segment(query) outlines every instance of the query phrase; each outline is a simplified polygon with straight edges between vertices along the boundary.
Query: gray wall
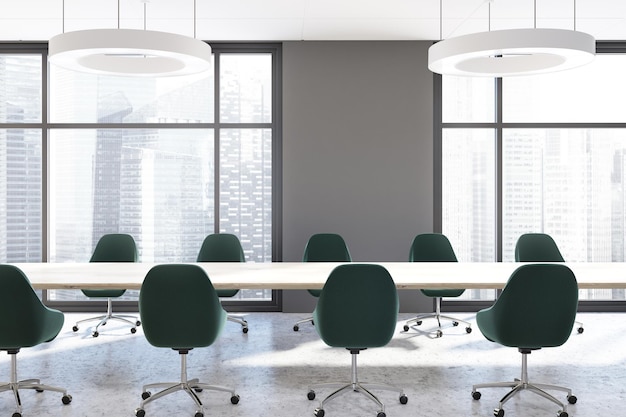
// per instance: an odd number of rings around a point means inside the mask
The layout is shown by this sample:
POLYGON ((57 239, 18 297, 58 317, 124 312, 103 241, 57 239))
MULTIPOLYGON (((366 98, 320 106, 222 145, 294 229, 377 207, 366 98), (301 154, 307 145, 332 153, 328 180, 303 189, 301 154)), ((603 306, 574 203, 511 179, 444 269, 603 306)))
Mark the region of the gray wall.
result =
MULTIPOLYGON (((284 42, 283 51, 283 261, 300 261, 306 241, 311 234, 323 232, 339 232, 346 240, 354 261, 407 261, 410 244, 415 234, 433 231, 433 75, 427 68, 427 52, 430 42, 284 42)), ((283 295, 283 312, 311 312, 316 300, 304 291, 285 291, 283 295)), ((401 291, 401 311, 432 311, 432 300, 425 298, 417 291, 401 291)))

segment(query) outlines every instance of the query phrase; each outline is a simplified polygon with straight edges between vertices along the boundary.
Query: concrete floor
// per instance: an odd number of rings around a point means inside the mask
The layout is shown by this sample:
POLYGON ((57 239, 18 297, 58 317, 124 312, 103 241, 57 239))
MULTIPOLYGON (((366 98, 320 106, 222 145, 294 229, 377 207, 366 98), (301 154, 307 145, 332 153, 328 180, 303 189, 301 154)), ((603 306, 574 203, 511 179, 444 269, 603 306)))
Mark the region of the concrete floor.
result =
MULTIPOLYGON (((347 350, 327 347, 318 337, 313 326, 305 324, 298 333, 292 330, 293 323, 307 314, 251 313, 246 316, 250 327, 249 334, 243 334, 236 323, 228 323, 220 339, 211 347, 193 350, 188 357, 189 378, 198 377, 203 382, 234 387, 241 398, 239 404, 231 405, 229 393, 205 392, 198 394, 204 403, 205 416, 276 417, 310 416, 328 390, 317 391, 317 400, 309 401, 306 396, 309 384, 350 379, 350 356, 347 350)), ((102 329, 99 338, 92 338, 90 329, 86 324, 75 334, 70 327, 85 314, 66 314, 65 328, 53 342, 18 353, 18 379, 40 377, 43 383, 64 386, 73 397, 72 404, 63 405, 59 393, 26 391, 22 393, 23 416, 52 417, 132 417, 141 400, 142 386, 147 383, 180 380, 180 356, 173 350, 152 347, 144 338, 141 328, 133 336, 127 328, 113 322, 102 329)), ((409 399, 408 404, 401 406, 395 393, 381 392, 379 397, 385 404, 387 417, 440 416, 493 416, 493 410, 507 389, 484 389, 480 400, 475 402, 470 395, 473 384, 519 378, 521 357, 516 349, 501 347, 486 340, 477 328, 467 335, 463 326, 444 328, 444 337, 436 339, 415 331, 402 332, 403 321, 412 316, 401 314, 396 335, 387 347, 367 350, 359 354, 359 376, 362 381, 388 382, 403 387, 409 399)), ((569 416, 587 417, 616 414, 626 399, 626 314, 579 314, 576 318, 584 323, 585 331, 582 335, 575 332, 563 347, 539 350, 529 356, 530 381, 561 384, 571 387, 579 402, 568 407, 569 416)), ((559 407, 527 391, 506 403, 506 417, 554 417, 559 407)), ((146 405, 146 417, 194 416, 197 407, 187 395, 179 392, 146 405)), ((326 417, 376 416, 377 408, 372 402, 353 392, 325 406, 326 417)), ((0 392, 0 415, 10 416, 14 409, 13 395, 0 392)), ((3 354, 0 358, 0 380, 9 380, 9 357, 3 354)), ((456 317, 468 319, 475 325, 472 314, 458 314, 456 317)), ((421 326, 427 328, 433 324, 432 319, 421 326)))

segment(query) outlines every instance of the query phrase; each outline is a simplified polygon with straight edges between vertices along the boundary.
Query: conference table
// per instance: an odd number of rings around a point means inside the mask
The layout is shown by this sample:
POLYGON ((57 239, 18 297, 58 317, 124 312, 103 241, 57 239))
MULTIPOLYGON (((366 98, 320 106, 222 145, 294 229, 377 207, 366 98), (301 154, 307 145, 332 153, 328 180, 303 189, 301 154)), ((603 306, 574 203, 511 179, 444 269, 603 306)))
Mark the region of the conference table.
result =
MULTIPOLYGON (((266 263, 191 263, 204 269, 216 289, 275 289, 279 290, 318 289, 322 288, 330 272, 341 263, 270 262, 266 263)), ((384 266, 390 273, 398 289, 458 288, 473 289, 500 289, 504 287, 511 273, 524 263, 504 262, 485 263, 443 262, 353 262, 358 263, 373 263, 384 266)), ((139 289, 147 272, 157 263, 13 263, 26 274, 35 289, 105 289, 109 288, 139 289)), ((626 263, 572 263, 563 263, 573 270, 580 289, 601 289, 626 288, 626 263)))

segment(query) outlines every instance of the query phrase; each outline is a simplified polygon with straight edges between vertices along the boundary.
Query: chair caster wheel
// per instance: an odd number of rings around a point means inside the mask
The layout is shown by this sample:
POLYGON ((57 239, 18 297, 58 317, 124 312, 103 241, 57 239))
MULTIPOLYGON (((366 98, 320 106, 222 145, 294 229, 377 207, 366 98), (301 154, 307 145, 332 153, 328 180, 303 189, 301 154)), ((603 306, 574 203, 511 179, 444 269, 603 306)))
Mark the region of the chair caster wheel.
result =
POLYGON ((12 417, 22 417, 22 414, 18 412, 16 412, 12 414, 12 417))
POLYGON ((473 391, 471 395, 474 400, 479 400, 481 397, 481 393, 477 391, 473 391))
POLYGON ((324 417, 325 413, 323 409, 319 408, 314 410, 314 416, 317 417, 324 417))
POLYGON ((399 398, 400 403, 404 405, 405 403, 406 405, 408 401, 408 397, 404 394, 402 394, 399 398))
POLYGON ((452 322, 452 323, 454 327, 457 327, 459 324, 459 322, 455 321, 452 322))
POLYGON ((502 409, 495 409, 494 412, 494 416, 497 417, 503 417, 504 415, 504 410, 502 409))
POLYGON ((579 327, 577 330, 578 333, 581 334, 584 332, 584 328, 583 327, 579 327))
POLYGON ((95 338, 99 336, 99 332, 95 331, 92 333, 93 338, 94 337, 95 338))
POLYGON ((134 327, 130 329, 130 332, 133 334, 135 334, 137 330, 136 329, 135 327, 134 327))
POLYGON ((148 399, 151 395, 152 394, 148 391, 146 391, 141 394, 141 398, 144 400, 148 399))
POLYGON ((441 330, 437 330, 436 333, 436 338, 441 338, 443 336, 443 332, 441 330))
POLYGON ((298 330, 299 332, 299 327, 298 325, 294 325, 293 327, 293 331, 297 332, 298 330))
POLYGON ((194 416, 195 417, 204 417, 204 413, 199 411, 195 413, 194 416))
POLYGON ((141 326, 141 321, 137 320, 135 324, 137 327, 141 326))
POLYGON ((246 326, 247 327, 243 327, 242 330, 243 333, 246 334, 248 333, 248 327, 246 326))
POLYGON ((316 396, 315 392, 312 390, 307 393, 307 398, 310 400, 314 400, 316 396))
POLYGON ((409 331, 409 326, 408 325, 404 325, 403 329, 405 330, 403 331, 409 331))
POLYGON ((232 395, 230 399, 231 403, 231 404, 235 405, 239 403, 240 397, 239 395, 235 394, 236 395, 232 395))
POLYGON ((75 326, 72 327, 72 331, 75 332, 77 332, 79 329, 79 327, 75 325, 75 326))
POLYGON ((72 400, 72 396, 68 394, 64 394, 62 398, 62 402, 65 406, 66 405, 70 404, 72 400))
POLYGON ((573 395, 571 395, 567 397, 568 403, 571 404, 575 404, 577 401, 577 397, 573 395))
POLYGON ((422 321, 420 320, 418 321, 416 321, 416 325, 418 326, 422 324, 422 321))
POLYGON ((560 417, 568 417, 568 413, 564 411, 559 411, 561 412, 558 412, 557 416, 560 417))
POLYGON ((135 416, 138 417, 144 417, 145 415, 145 410, 139 408, 135 410, 135 416))
POLYGON ((377 413, 377 417, 386 417, 386 413, 382 411, 381 411, 377 413))
POLYGON ((470 327, 466 327, 466 329, 465 329, 467 334, 470 334, 472 332, 472 328, 470 327))

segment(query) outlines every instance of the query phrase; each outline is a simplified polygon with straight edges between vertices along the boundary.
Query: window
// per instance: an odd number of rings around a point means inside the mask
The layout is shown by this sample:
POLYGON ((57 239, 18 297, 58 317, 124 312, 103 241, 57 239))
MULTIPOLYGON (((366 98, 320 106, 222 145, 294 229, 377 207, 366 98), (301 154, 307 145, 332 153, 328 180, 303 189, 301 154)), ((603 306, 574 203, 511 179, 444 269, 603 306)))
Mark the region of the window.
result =
MULTIPOLYGON (((87 262, 99 237, 106 233, 129 233, 136 239, 141 262, 194 262, 203 239, 208 233, 227 232, 239 235, 248 262, 273 261, 276 217, 273 185, 276 181, 274 155, 280 143, 280 114, 274 111, 278 99, 280 50, 276 45, 220 45, 214 46, 214 72, 183 77, 141 78, 85 74, 45 64, 45 45, 39 45, 37 53, 0 54, 0 208, 8 207, 0 212, 0 262, 87 262)), ((277 293, 270 291, 244 290, 238 294, 238 308, 277 309, 277 293)), ((89 301, 80 291, 49 291, 45 296, 52 302, 64 304, 89 301)), ((137 293, 129 290, 124 299, 135 301, 137 293)))
MULTIPOLYGON (((529 232, 543 232, 553 235, 567 262, 624 262, 626 255, 626 118, 620 108, 626 89, 622 74, 626 69, 626 54, 598 54, 594 63, 578 69, 546 75, 486 80, 482 78, 440 77, 442 102, 440 130, 441 154, 441 230, 450 236, 461 261, 513 261, 515 244, 519 235, 529 232)), ((624 290, 581 290, 580 297, 596 307, 612 305, 614 309, 626 300, 624 290)), ((489 299, 495 295, 483 293, 469 294, 466 299, 476 300, 489 299)))

